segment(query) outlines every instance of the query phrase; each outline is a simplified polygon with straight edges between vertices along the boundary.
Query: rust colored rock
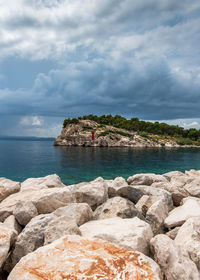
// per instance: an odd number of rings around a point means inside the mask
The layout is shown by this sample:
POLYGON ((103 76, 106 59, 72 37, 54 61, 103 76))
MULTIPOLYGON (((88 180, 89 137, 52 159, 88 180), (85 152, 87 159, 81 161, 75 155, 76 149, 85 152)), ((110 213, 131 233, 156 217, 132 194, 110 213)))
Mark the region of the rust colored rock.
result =
POLYGON ((144 255, 138 252, 125 249, 119 248, 110 243, 101 241, 97 239, 93 240, 87 240, 79 236, 66 236, 49 245, 42 247, 33 253, 29 254, 20 261, 15 267, 9 276, 8 280, 75 280, 110 280, 114 279, 123 280, 157 280, 161 279, 159 275, 160 274, 160 270, 157 264, 144 255))

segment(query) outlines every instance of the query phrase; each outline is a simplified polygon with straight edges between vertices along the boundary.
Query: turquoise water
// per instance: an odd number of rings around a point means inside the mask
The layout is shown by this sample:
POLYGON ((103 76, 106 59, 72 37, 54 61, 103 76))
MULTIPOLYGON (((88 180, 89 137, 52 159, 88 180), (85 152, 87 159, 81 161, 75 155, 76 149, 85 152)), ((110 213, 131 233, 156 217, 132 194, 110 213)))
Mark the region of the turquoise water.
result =
POLYGON ((73 147, 54 147, 52 141, 0 140, 0 177, 5 177, 13 180, 22 181, 30 177, 40 177, 55 173, 59 175, 65 184, 71 184, 84 181, 89 181, 99 176, 110 179, 120 176, 127 177, 136 173, 147 172, 162 173, 174 170, 178 170, 183 171, 191 169, 200 169, 200 149, 186 149, 182 148, 178 149, 153 149, 117 148, 73 147))

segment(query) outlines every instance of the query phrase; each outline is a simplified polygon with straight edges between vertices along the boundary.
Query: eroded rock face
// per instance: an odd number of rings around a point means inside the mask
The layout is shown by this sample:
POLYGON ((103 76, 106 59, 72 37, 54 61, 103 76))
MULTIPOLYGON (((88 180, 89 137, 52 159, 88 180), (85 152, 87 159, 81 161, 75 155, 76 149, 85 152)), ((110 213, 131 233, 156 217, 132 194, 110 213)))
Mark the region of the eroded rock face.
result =
POLYGON ((108 199, 105 203, 101 205, 95 210, 94 214, 94 218, 97 219, 104 219, 116 217, 125 218, 131 218, 139 215, 139 213, 132 202, 124 198, 118 197, 113 197, 115 198, 108 199))
POLYGON ((55 174, 53 174, 45 177, 39 178, 30 178, 24 181, 21 185, 21 189, 22 191, 25 190, 35 189, 37 190, 41 189, 54 188, 61 188, 66 186, 62 183, 62 182, 59 176, 55 174))
POLYGON ((131 185, 145 185, 149 186, 156 182, 166 182, 167 184, 168 180, 167 181, 166 177, 165 177, 161 175, 157 175, 153 173, 146 173, 142 174, 138 174, 131 176, 127 179, 128 184, 131 185))
POLYGON ((5 225, 15 232, 16 232, 17 236, 22 230, 22 228, 17 221, 14 215, 12 215, 7 218, 6 219, 4 222, 5 225))
POLYGON ((200 217, 195 217, 197 218, 191 218, 186 221, 180 228, 175 239, 175 243, 186 249, 189 254, 190 258, 195 262, 200 272, 200 217))
POLYGON ((200 200, 199 198, 189 197, 184 199, 183 200, 183 205, 176 208, 171 211, 168 216, 165 220, 165 226, 169 228, 171 228, 176 227, 181 225, 188 219, 192 217, 199 217, 200 219, 200 200))
POLYGON ((153 235, 150 225, 136 217, 129 219, 113 218, 101 220, 91 221, 85 224, 80 227, 81 233, 85 238, 99 238, 117 244, 117 245, 125 248, 137 250, 148 256, 149 250, 149 242, 153 235))
POLYGON ((75 221, 79 227, 80 226, 85 223, 93 219, 93 212, 90 206, 86 203, 72 203, 64 207, 59 208, 53 212, 54 215, 59 217, 63 216, 67 218, 75 220, 75 221))
POLYGON ((195 280, 199 280, 200 275, 194 262, 190 259, 188 254, 186 250, 182 247, 176 245, 175 241, 171 240, 168 236, 162 234, 156 236, 152 239, 150 243, 152 252, 154 256, 154 260, 159 264, 167 280, 181 280, 186 279, 195 280))
POLYGON ((20 191, 20 184, 21 183, 17 182, 4 178, 0 178, 0 202, 4 200, 4 199, 10 195, 20 191))
POLYGON ((30 201, 18 201, 14 209, 13 214, 17 220, 20 225, 24 225, 24 226, 29 223, 30 220, 34 217, 38 215, 38 213, 37 209, 34 204, 30 201))
POLYGON ((73 185, 69 187, 75 198, 77 203, 88 203, 93 210, 95 210, 97 206, 98 206, 103 203, 108 199, 108 187, 105 180, 102 178, 100 177, 95 180, 88 183, 82 183, 75 185, 73 185))
POLYGON ((18 201, 30 201, 34 204, 37 209, 38 213, 41 214, 50 213, 56 210, 57 208, 65 206, 69 203, 75 202, 72 194, 69 189, 70 188, 64 187, 66 188, 52 188, 48 189, 32 190, 25 190, 11 195, 2 201, 0 205, 0 221, 4 221, 8 216, 12 215, 15 207, 18 201))
POLYGON ((9 250, 11 245, 12 245, 13 241, 16 236, 14 232, 8 227, 5 225, 1 223, 0 224, 0 271, 1 269, 1 268, 6 259, 7 259, 9 250))
POLYGON ((49 244, 58 239, 66 235, 81 235, 81 233, 77 225, 76 221, 67 217, 63 216, 61 216, 54 220, 49 223, 45 230, 45 232, 44 245, 49 244))
POLYGON ((7 280, 36 280, 40 279, 59 280, 63 279, 68 280, 94 280, 99 279, 110 280, 114 279, 147 280, 162 280, 160 270, 157 264, 152 260, 140 253, 116 247, 112 244, 98 240, 88 240, 78 236, 66 236, 47 246, 42 247, 33 253, 29 254, 20 261, 15 267, 9 276, 7 280))

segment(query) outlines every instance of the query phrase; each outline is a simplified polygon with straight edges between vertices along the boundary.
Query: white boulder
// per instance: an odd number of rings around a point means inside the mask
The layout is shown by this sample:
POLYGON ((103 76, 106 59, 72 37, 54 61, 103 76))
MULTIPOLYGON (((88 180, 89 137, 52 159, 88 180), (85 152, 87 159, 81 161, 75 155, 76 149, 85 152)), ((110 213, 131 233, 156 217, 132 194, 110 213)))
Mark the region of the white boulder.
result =
POLYGON ((21 183, 17 182, 4 178, 0 178, 0 202, 4 200, 7 197, 12 194, 20 191, 20 184, 21 183))

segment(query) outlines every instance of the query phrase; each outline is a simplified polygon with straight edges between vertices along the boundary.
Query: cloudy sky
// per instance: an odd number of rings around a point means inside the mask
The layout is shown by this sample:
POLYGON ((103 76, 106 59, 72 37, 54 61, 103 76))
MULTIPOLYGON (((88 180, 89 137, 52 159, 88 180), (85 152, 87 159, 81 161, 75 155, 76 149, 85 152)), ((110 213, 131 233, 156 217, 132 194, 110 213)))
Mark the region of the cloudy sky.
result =
POLYGON ((0 0, 0 135, 17 135, 56 136, 60 131, 64 118, 89 114, 120 114, 126 117, 136 117, 146 120, 162 120, 187 127, 193 127, 200 128, 200 0, 194 0, 59 0, 0 0))

